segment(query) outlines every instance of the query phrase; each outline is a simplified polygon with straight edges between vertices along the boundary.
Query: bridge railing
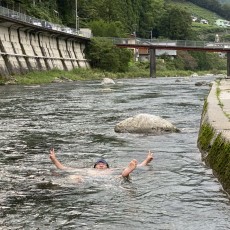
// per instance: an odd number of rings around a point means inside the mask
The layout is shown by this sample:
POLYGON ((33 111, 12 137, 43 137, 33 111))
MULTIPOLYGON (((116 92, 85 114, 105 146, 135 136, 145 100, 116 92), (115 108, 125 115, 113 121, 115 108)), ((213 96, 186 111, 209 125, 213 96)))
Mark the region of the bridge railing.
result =
POLYGON ((219 47, 226 48, 230 49, 230 43, 220 43, 209 41, 202 41, 182 40, 173 40, 153 39, 133 38, 108 38, 112 40, 113 44, 117 45, 121 44, 126 45, 124 44, 131 45, 141 45, 152 46, 157 45, 155 46, 174 47, 192 47, 190 48, 197 47, 201 48, 208 47, 212 47, 221 48, 219 47))
POLYGON ((71 34, 85 37, 90 38, 92 34, 85 31, 77 31, 76 29, 53 23, 30 16, 26 15, 26 14, 15 11, 4 7, 0 6, 0 15, 20 21, 32 24, 36 26, 45 27, 43 28, 59 31, 71 34))

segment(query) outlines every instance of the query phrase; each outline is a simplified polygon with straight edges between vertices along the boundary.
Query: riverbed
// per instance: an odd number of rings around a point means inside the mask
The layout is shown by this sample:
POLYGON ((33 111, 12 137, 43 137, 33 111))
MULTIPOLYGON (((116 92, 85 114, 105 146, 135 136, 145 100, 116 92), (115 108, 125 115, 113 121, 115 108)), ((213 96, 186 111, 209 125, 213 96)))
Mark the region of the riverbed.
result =
POLYGON ((0 93, 0 173, 1 177, 0 184, 0 229, 121 229, 132 230, 136 229, 215 230, 225 230, 230 229, 230 205, 229 198, 212 172, 201 160, 201 155, 197 147, 197 139, 204 100, 208 94, 210 89, 208 85, 215 77, 199 77, 187 78, 179 78, 133 79, 117 80, 115 85, 109 86, 103 86, 100 81, 56 83, 45 85, 23 86, 0 86, 0 93), (113 132, 115 125, 122 120, 140 113, 146 113, 159 116, 172 122, 182 132, 158 135, 121 134, 113 132), (132 159, 136 159, 140 162, 145 159, 149 149, 154 153, 154 160, 146 167, 137 168, 132 174, 130 180, 124 180, 118 177, 121 171, 132 159), (87 172, 98 158, 105 158, 114 171, 111 175, 97 176, 90 176, 87 172), (53 147, 59 160, 65 165, 77 169, 64 171, 56 169, 49 159, 49 150, 53 147), (85 179, 80 182, 73 179, 74 175, 82 175, 85 179), (201 86, 194 86, 200 80, 208 83, 201 86))

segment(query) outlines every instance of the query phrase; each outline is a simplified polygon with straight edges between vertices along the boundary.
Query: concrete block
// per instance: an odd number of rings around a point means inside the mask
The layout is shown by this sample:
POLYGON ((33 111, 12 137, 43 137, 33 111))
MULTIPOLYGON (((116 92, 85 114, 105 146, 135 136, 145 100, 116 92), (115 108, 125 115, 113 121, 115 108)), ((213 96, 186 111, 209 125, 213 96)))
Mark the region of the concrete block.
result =
POLYGON ((34 57, 36 56, 34 52, 30 42, 30 38, 29 33, 27 33, 24 31, 19 31, 20 43, 23 54, 27 56, 26 58, 26 62, 29 69, 31 71, 39 70, 39 67, 37 59, 34 57))
POLYGON ((0 57, 0 76, 6 79, 8 79, 10 74, 9 73, 4 60, 1 54, 0 57))
POLYGON ((0 40, 0 48, 1 52, 5 53, 7 55, 3 55, 4 60, 6 67, 7 68, 10 75, 16 74, 20 74, 21 72, 20 65, 17 58, 16 58, 13 47, 10 41, 0 40))
POLYGON ((86 68, 85 59, 83 56, 81 49, 81 47, 79 43, 75 42, 73 43, 73 47, 76 59, 77 59, 78 65, 78 66, 82 68, 86 68))
POLYGON ((67 45, 65 40, 61 39, 57 39, 58 49, 60 53, 60 55, 63 59, 63 63, 66 70, 71 70, 73 69, 73 65, 71 59, 70 61, 70 56, 68 51, 67 49, 67 45))
POLYGON ((37 57, 38 66, 40 70, 45 70, 49 69, 49 66, 48 68, 44 58, 41 48, 39 45, 39 38, 37 34, 30 34, 30 42, 35 55, 39 57, 38 59, 37 57))
POLYGON ((71 59, 73 60, 71 60, 73 67, 74 68, 79 68, 79 66, 76 58, 74 53, 73 46, 73 41, 68 40, 66 41, 67 43, 67 50, 71 59))

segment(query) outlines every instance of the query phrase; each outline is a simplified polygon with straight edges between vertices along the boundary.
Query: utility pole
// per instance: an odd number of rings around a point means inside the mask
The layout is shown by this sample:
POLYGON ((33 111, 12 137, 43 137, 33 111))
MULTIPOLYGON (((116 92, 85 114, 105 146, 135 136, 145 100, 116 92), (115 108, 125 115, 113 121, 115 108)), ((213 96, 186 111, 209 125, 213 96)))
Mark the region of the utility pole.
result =
POLYGON ((78 13, 77 0, 76 1, 76 31, 77 35, 79 31, 79 26, 78 13))

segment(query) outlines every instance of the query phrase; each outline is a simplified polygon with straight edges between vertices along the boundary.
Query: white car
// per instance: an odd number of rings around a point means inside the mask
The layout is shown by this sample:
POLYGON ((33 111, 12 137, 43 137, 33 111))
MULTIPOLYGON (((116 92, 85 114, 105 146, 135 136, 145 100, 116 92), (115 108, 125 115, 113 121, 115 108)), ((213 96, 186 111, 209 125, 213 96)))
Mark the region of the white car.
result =
POLYGON ((34 25, 38 26, 42 26, 41 22, 37 20, 33 20, 30 22, 34 25))

